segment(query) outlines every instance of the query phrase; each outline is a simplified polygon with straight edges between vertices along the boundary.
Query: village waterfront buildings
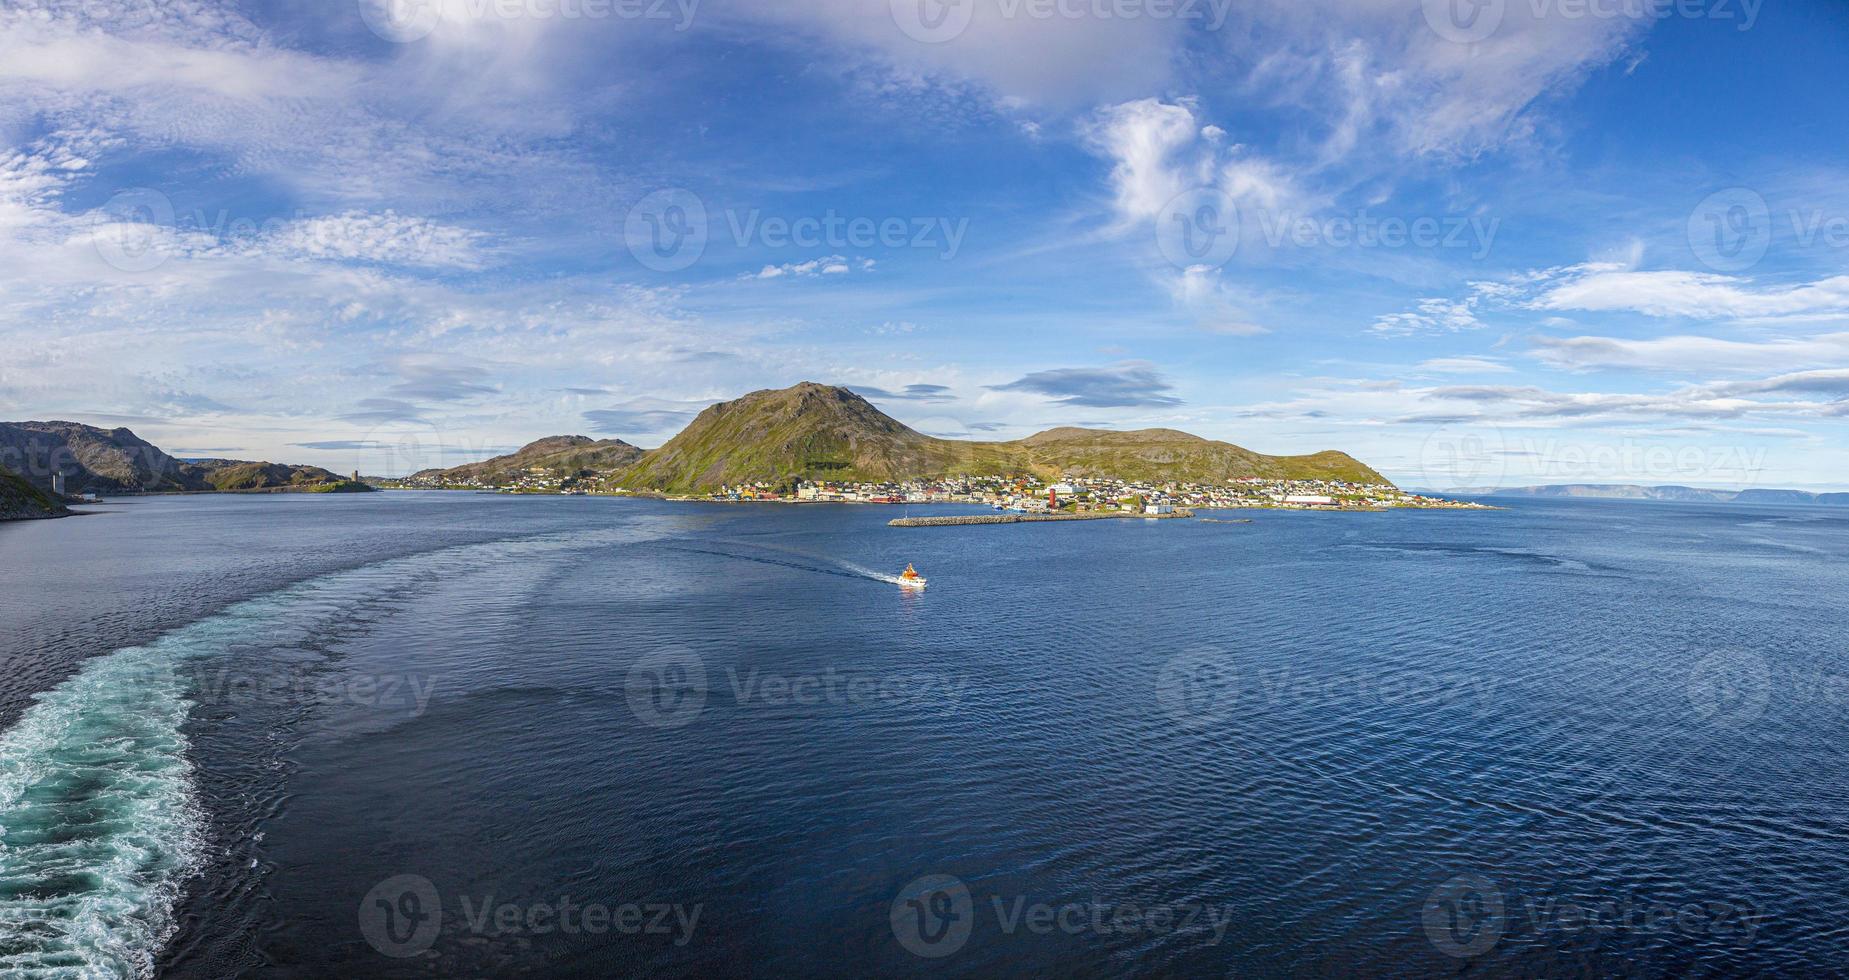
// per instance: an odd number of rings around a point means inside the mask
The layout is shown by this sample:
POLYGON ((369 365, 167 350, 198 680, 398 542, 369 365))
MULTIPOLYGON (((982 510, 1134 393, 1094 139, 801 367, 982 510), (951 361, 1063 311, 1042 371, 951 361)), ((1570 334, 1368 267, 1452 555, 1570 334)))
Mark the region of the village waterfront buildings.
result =
MULTIPOLYGON (((1033 476, 1012 475, 887 482, 817 481, 758 482, 728 486, 686 499, 891 504, 973 504, 1022 513, 1076 513, 1116 511, 1156 515, 1173 513, 1176 508, 1199 509, 1259 508, 1325 510, 1375 510, 1393 508, 1477 508, 1484 506, 1411 493, 1390 485, 1318 480, 1233 479, 1221 484, 1141 481, 1069 475, 1051 484, 1033 476)), ((467 489, 516 493, 630 494, 608 481, 607 475, 588 472, 568 476, 534 467, 491 484, 469 479, 456 484, 413 479, 394 481, 388 486, 411 489, 467 489)))

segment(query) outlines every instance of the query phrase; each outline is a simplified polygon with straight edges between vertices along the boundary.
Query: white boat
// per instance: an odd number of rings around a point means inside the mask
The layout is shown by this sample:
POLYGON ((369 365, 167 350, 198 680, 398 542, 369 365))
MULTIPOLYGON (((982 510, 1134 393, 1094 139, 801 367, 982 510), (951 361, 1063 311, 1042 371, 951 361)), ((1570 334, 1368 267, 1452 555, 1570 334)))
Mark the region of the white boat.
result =
POLYGON ((910 563, 899 577, 898 583, 902 588, 923 590, 927 584, 927 579, 919 575, 910 563))

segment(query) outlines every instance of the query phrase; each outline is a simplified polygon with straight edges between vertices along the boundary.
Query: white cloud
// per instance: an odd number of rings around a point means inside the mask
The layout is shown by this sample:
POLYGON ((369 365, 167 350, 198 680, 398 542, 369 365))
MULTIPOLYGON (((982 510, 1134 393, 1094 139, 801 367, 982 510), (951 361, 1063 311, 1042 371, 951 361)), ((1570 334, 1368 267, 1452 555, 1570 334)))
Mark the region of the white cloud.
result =
MULTIPOLYGON (((1030 104, 1065 109, 1138 96, 1161 89, 1170 76, 1188 30, 1211 24, 1169 16, 1105 17, 1088 15, 1088 8, 1067 3, 1061 9, 1081 11, 1080 15, 1037 16, 1044 5, 1024 5, 1004 0, 972 0, 967 4, 942 5, 953 15, 968 10, 967 26, 935 43, 908 36, 900 21, 908 14, 907 0, 751 0, 708 11, 701 15, 757 23, 761 33, 767 20, 773 36, 802 44, 805 54, 813 56, 816 39, 872 60, 902 80, 976 86, 1004 106, 1030 104)), ((1206 13, 1216 5, 1199 3, 1192 8, 1206 13)), ((911 11, 932 6, 913 4, 911 11)))
POLYGON ((1646 271, 1596 271, 1571 277, 1547 290, 1535 300, 1535 307, 1552 310, 1633 311, 1656 317, 1687 317, 1701 319, 1747 319, 1849 313, 1849 276, 1837 276, 1810 283, 1786 287, 1752 288, 1747 280, 1731 276, 1674 270, 1646 271))
POLYGON ((1434 373, 1458 374, 1510 373, 1513 369, 1500 361, 1493 358, 1473 356, 1452 357, 1429 359, 1418 364, 1417 370, 1434 373))
POLYGON ((1240 6, 1242 30, 1225 32, 1226 43, 1256 60, 1244 86, 1254 97, 1299 106, 1331 121, 1323 145, 1324 160, 1335 160, 1375 143, 1390 151, 1465 157, 1527 138, 1534 128, 1536 107, 1551 95, 1570 89, 1589 72, 1618 58, 1653 22, 1642 7, 1631 16, 1576 16, 1559 5, 1497 4, 1505 14, 1494 34, 1475 43, 1457 43, 1435 31, 1423 13, 1443 6, 1411 0, 1263 0, 1240 6))
POLYGON ((1700 336, 1684 335, 1647 339, 1633 339, 1604 336, 1534 337, 1535 355, 1546 363, 1567 369, 1626 368, 1657 371, 1735 372, 1775 369, 1806 364, 1849 364, 1849 333, 1836 332, 1809 337, 1790 337, 1759 340, 1737 340, 1700 336))
POLYGON ((381 213, 350 212, 292 222, 261 241, 258 250, 317 259, 355 260, 407 266, 477 268, 484 264, 487 236, 479 232, 426 219, 407 216, 389 210, 381 213))
POLYGON ((1268 332, 1265 327, 1255 322, 1247 310, 1251 302, 1227 282, 1219 269, 1196 265, 1166 278, 1166 285, 1175 304, 1193 314, 1199 327, 1209 333, 1233 336, 1249 336, 1268 332))
POLYGON ((1146 99, 1105 108, 1087 132, 1094 146, 1115 162, 1111 175, 1117 211, 1124 222, 1153 219, 1167 203, 1181 193, 1208 184, 1212 179, 1212 157, 1196 153, 1190 160, 1175 160, 1182 150, 1194 146, 1198 132, 1193 112, 1187 106, 1167 104, 1155 99, 1146 99))
POLYGON ((870 272, 876 267, 876 260, 860 257, 850 259, 839 254, 799 262, 779 264, 767 264, 759 272, 745 274, 739 278, 750 280, 774 279, 787 277, 798 278, 811 278, 819 276, 845 275, 855 271, 870 272))
POLYGON ((1411 311, 1382 315, 1371 324, 1370 331, 1385 336, 1409 336, 1418 334, 1451 333, 1477 329, 1483 325, 1476 315, 1485 295, 1483 291, 1473 290, 1472 294, 1458 301, 1437 297, 1422 298, 1411 311))

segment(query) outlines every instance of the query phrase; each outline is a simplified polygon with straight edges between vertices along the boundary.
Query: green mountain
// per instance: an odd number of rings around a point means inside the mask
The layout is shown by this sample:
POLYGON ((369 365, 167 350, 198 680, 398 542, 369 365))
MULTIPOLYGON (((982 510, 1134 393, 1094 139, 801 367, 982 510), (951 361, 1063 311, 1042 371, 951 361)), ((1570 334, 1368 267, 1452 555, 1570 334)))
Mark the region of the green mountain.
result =
POLYGON ((0 521, 67 516, 69 512, 62 503, 13 472, 0 467, 0 521))
POLYGON ((1026 446, 1035 469, 1044 474, 1181 482, 1211 483, 1244 477, 1272 479, 1325 479, 1357 483, 1386 484, 1391 481, 1343 452, 1329 451, 1300 456, 1272 456, 1172 429, 1117 431, 1065 427, 1048 430, 1009 445, 1026 446))
POLYGON ((1053 429, 1016 442, 982 442, 938 439, 915 431, 888 416, 848 389, 806 382, 786 389, 758 391, 708 408, 674 438, 615 477, 629 488, 674 492, 699 492, 730 484, 762 481, 778 484, 804 479, 873 482, 965 475, 1109 476, 1130 480, 1222 482, 1243 477, 1325 479, 1386 484, 1385 478, 1342 452, 1326 452, 1308 456, 1274 457, 1173 430, 1157 429, 1124 432, 1070 428, 1053 429))
POLYGON ((63 474, 67 494, 143 492, 287 490, 354 492, 369 489, 321 468, 223 459, 179 460, 124 428, 105 429, 73 422, 38 422, 0 423, 0 464, 11 467, 41 491, 50 492, 53 474, 63 474))
POLYGON ((514 453, 479 462, 446 469, 429 469, 413 474, 411 480, 455 485, 462 484, 494 486, 508 485, 536 470, 561 481, 604 474, 627 467, 643 455, 642 449, 616 439, 595 440, 579 434, 544 438, 528 444, 514 453))

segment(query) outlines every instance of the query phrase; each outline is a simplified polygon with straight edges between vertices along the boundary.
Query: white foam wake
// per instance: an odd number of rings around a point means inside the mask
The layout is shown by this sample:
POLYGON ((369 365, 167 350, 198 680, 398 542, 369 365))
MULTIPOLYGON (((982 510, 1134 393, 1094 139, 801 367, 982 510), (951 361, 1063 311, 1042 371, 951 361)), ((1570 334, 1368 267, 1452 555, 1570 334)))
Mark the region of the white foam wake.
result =
POLYGON ((205 827, 184 730, 192 706, 187 665, 239 646, 273 650, 309 641, 330 622, 365 603, 419 587, 431 578, 479 571, 484 565, 653 536, 628 527, 453 547, 323 576, 228 608, 149 643, 92 659, 63 683, 38 695, 14 726, 0 735, 0 976, 152 976, 157 958, 176 928, 175 911, 187 879, 199 869, 205 856, 205 827))

